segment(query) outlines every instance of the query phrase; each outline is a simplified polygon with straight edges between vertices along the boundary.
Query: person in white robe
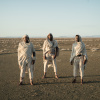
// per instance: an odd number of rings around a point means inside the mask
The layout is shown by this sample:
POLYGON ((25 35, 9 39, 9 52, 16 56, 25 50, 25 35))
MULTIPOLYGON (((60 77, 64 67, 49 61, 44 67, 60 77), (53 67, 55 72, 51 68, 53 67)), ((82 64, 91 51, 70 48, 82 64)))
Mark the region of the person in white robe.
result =
POLYGON ((52 64, 51 65, 53 66, 55 74, 55 78, 58 79, 57 70, 56 58, 58 54, 58 50, 59 50, 57 41, 53 39, 53 35, 50 33, 49 33, 46 40, 44 41, 43 48, 43 55, 44 69, 44 73, 43 78, 46 78, 46 76, 48 65, 52 64))
POLYGON ((73 83, 77 82, 76 81, 77 73, 78 69, 79 69, 81 80, 81 84, 83 84, 83 83, 84 69, 86 65, 87 61, 87 54, 85 46, 85 44, 83 43, 80 35, 76 35, 75 38, 75 42, 72 46, 72 50, 70 60, 71 65, 73 65, 73 74, 74 78, 72 82, 73 83))
POLYGON ((28 35, 24 35, 22 39, 23 39, 23 41, 19 43, 18 50, 18 62, 20 70, 20 81, 19 85, 23 85, 23 80, 25 75, 26 67, 27 65, 29 73, 30 84, 33 85, 33 72, 36 56, 35 58, 36 53, 35 55, 35 50, 33 44, 31 43, 28 35))

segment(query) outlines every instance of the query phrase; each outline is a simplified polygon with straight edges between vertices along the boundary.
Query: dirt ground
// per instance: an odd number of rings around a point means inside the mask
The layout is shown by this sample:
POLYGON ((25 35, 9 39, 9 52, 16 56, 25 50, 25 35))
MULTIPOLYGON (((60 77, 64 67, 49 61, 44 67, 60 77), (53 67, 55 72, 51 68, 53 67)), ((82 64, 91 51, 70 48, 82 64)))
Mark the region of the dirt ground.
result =
POLYGON ((20 41, 20 39, 0 39, 0 100, 100 100, 100 49, 100 38, 91 39, 93 38, 87 39, 83 39, 84 44, 85 43, 87 51, 88 57, 88 61, 87 65, 85 69, 84 83, 82 86, 80 83, 80 77, 77 77, 77 82, 74 84, 71 83, 73 78, 73 66, 71 66, 69 62, 71 51, 72 44, 74 41, 74 39, 57 39, 59 47, 60 47, 60 54, 56 61, 57 61, 57 70, 59 78, 58 80, 54 78, 54 75, 53 68, 48 68, 47 73, 47 77, 46 79, 42 79, 43 74, 43 70, 42 51, 41 49, 43 44, 44 39, 31 39, 32 43, 33 43, 36 50, 36 60, 34 72, 34 84, 32 87, 29 82, 28 74, 29 73, 25 74, 24 85, 20 86, 18 85, 19 83, 19 75, 20 71, 18 66, 17 53, 18 44, 20 41))

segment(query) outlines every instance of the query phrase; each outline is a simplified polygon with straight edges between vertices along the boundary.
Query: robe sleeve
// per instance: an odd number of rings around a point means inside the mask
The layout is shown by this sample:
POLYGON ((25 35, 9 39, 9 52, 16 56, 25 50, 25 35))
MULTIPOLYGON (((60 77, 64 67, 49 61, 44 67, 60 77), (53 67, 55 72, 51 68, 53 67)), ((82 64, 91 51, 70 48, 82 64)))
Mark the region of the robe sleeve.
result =
POLYGON ((35 50, 33 43, 32 46, 32 53, 36 51, 35 50))
POLYGON ((58 47, 58 44, 56 40, 55 41, 55 47, 58 47))
POLYGON ((86 49, 84 44, 84 47, 83 52, 84 58, 85 60, 89 59, 87 58, 87 54, 86 49))
POLYGON ((43 46, 43 56, 45 56, 46 50, 46 41, 44 41, 43 46))
POLYGON ((19 63, 21 50, 21 44, 19 42, 18 49, 18 63, 19 63))
POLYGON ((33 56, 33 52, 35 52, 35 49, 33 44, 31 42, 32 52, 32 59, 35 60, 36 60, 36 56, 33 56))
POLYGON ((74 57, 74 45, 72 45, 72 50, 70 59, 70 63, 73 59, 74 57))

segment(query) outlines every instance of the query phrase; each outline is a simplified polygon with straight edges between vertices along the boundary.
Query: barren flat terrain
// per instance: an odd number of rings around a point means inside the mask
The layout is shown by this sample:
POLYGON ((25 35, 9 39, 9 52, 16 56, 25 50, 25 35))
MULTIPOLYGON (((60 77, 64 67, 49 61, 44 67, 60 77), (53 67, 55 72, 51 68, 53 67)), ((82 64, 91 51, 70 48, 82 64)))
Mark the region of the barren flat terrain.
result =
POLYGON ((32 86, 30 85, 28 75, 27 73, 25 74, 24 85, 20 86, 18 85, 19 83, 19 75, 20 71, 18 65, 17 55, 17 51, 18 45, 21 40, 22 39, 12 38, 0 38, 0 100, 100 100, 100 38, 84 38, 83 41, 85 43, 87 51, 88 58, 88 62, 86 67, 85 70, 84 83, 82 86, 80 83, 80 77, 77 77, 77 82, 74 84, 71 83, 73 78, 73 66, 71 66, 69 62, 71 51, 72 43, 74 43, 74 39, 72 38, 57 38, 58 43, 60 50, 60 54, 58 58, 57 56, 57 67, 59 79, 58 80, 54 78, 54 75, 53 68, 48 68, 47 74, 47 78, 46 79, 42 79, 43 73, 43 66, 42 49, 43 41, 46 39, 36 38, 32 38, 29 40, 33 43, 36 50, 36 60, 34 72, 34 85, 32 86))

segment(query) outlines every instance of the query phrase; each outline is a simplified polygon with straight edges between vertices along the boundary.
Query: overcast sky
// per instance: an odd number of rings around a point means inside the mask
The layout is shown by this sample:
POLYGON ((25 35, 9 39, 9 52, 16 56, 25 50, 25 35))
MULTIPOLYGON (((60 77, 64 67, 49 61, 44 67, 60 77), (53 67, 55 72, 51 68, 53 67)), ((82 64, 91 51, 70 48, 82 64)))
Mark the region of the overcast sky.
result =
POLYGON ((25 34, 27 34, 31 37, 47 37, 45 36, 49 33, 52 33, 55 37, 64 36, 73 36, 77 34, 79 34, 82 36, 100 35, 100 0, 0 0, 0 37, 5 37, 9 36, 14 37, 21 37, 25 34))

